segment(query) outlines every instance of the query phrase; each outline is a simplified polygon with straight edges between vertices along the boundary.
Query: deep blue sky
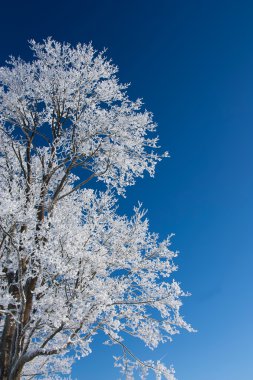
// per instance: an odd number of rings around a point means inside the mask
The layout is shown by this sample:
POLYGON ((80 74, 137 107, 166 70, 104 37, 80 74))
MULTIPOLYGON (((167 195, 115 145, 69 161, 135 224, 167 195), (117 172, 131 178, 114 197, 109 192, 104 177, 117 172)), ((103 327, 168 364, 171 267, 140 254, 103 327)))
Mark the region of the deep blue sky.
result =
MULTIPOLYGON (((146 352, 142 345, 131 342, 131 348, 142 358, 159 358, 163 356, 166 363, 174 363, 178 380, 253 380, 252 356, 253 352, 252 263, 253 233, 252 229, 253 185, 253 1, 211 0, 195 1, 165 0, 51 1, 14 1, 8 5, 6 1, 1 3, 0 54, 1 65, 9 54, 25 57, 29 54, 26 41, 31 38, 39 40, 50 35, 59 40, 73 43, 93 41, 96 48, 108 47, 108 55, 120 68, 120 77, 123 82, 131 82, 130 97, 143 97, 147 108, 153 112, 158 123, 161 145, 171 153, 171 158, 160 164, 155 179, 146 178, 128 190, 128 199, 121 204, 126 210, 140 199, 148 210, 152 229, 161 233, 162 238, 169 232, 176 232, 173 248, 180 250, 178 278, 184 289, 192 292, 192 297, 185 299, 184 316, 198 331, 197 335, 185 333, 176 337, 172 344, 162 346, 155 352, 146 352)), ((112 367, 111 351, 102 346, 98 337, 93 355, 78 364, 74 372, 78 380, 117 380, 118 373, 112 367)))

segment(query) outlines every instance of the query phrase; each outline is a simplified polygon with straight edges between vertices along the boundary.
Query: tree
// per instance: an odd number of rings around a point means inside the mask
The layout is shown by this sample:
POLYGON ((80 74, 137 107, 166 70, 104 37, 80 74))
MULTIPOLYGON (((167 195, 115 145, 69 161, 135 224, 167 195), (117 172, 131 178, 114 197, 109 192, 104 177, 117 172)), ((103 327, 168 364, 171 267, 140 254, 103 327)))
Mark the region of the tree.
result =
POLYGON ((117 214, 117 195, 124 195, 126 187, 134 184, 137 177, 142 177, 146 171, 153 177, 156 164, 163 156, 153 152, 157 147, 157 137, 151 137, 156 127, 149 112, 144 111, 140 99, 132 103, 126 93, 127 85, 120 84, 116 76, 117 68, 100 53, 96 52, 91 45, 77 45, 74 49, 67 43, 61 44, 49 38, 41 44, 31 41, 30 46, 34 53, 34 60, 28 63, 14 57, 0 71, 0 189, 1 193, 0 242, 1 267, 0 272, 0 364, 0 380, 44 378, 53 379, 69 375, 74 358, 89 355, 93 336, 101 330, 106 334, 110 343, 118 344, 123 350, 122 362, 116 357, 116 365, 121 367, 130 379, 137 363, 143 368, 143 379, 148 368, 154 369, 158 377, 174 378, 172 369, 167 369, 160 363, 141 363, 123 342, 127 333, 139 338, 152 348, 169 339, 182 327, 191 330, 179 314, 183 292, 175 281, 168 282, 171 273, 177 269, 172 260, 177 255, 169 249, 170 237, 161 243, 157 234, 149 232, 148 222, 140 205, 136 207, 131 218, 117 214), (101 186, 96 191, 94 185, 100 182, 101 186))

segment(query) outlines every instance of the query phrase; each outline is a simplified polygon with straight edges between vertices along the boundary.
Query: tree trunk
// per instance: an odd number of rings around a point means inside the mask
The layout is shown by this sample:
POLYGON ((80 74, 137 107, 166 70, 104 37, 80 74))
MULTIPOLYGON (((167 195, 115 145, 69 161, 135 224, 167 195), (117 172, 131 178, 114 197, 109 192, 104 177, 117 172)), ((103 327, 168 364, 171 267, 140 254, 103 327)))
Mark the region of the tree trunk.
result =
POLYGON ((8 380, 9 378, 10 369, 11 365, 11 354, 12 342, 13 336, 15 332, 15 322, 11 316, 7 314, 6 318, 2 335, 0 350, 0 380, 8 380))

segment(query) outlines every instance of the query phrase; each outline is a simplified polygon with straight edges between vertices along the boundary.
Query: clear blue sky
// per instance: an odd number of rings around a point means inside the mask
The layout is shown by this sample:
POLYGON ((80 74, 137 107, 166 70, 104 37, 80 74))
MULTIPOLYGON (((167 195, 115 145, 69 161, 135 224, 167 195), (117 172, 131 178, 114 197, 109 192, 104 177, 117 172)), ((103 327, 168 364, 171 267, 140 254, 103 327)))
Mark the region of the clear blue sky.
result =
MULTIPOLYGON (((242 0, 207 0, 197 1, 163 0, 51 1, 14 1, 7 5, 7 1, 1 3, 0 42, 0 59, 2 64, 9 54, 28 57, 27 39, 33 38, 40 40, 50 35, 59 40, 73 43, 92 41, 98 49, 108 47, 108 54, 120 68, 120 77, 123 82, 131 82, 130 97, 143 97, 147 108, 153 112, 159 125, 159 133, 162 146, 170 151, 172 157, 160 165, 155 179, 146 178, 128 190, 128 199, 122 202, 122 209, 127 211, 140 199, 148 210, 152 229, 160 232, 163 238, 168 232, 176 233, 173 248, 180 250, 178 279, 184 289, 191 292, 193 296, 186 299, 183 313, 188 321, 199 330, 197 334, 184 333, 176 337, 172 344, 162 346, 155 352, 147 352, 141 344, 131 341, 131 348, 142 358, 162 358, 167 363, 174 363, 178 380, 253 380, 253 309, 252 305, 253 235, 252 227, 253 201, 253 2, 242 0)), ((105 349, 99 336, 94 345, 94 354, 79 363, 75 368, 74 373, 78 380, 116 380, 119 374, 113 369, 112 350, 115 355, 117 350, 105 349)))

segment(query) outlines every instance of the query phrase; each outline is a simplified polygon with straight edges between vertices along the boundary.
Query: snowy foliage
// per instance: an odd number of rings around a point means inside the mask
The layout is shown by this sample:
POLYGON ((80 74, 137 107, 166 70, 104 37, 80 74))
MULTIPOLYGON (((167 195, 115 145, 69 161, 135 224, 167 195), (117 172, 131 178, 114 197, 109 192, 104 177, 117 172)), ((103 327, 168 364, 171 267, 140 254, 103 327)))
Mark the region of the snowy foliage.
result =
MULTIPOLYGON (((139 338, 151 349, 168 340, 181 328, 191 329, 180 316, 182 290, 177 282, 167 280, 176 268, 172 260, 177 255, 169 249, 170 237, 161 243, 157 234, 149 232, 148 222, 140 206, 136 207, 131 218, 117 214, 117 194, 125 195, 125 188, 147 172, 153 177, 155 166, 162 157, 153 151, 157 148, 157 137, 151 137, 156 127, 149 112, 143 110, 141 100, 131 102, 126 93, 127 85, 120 84, 116 76, 117 68, 100 53, 96 52, 91 45, 78 45, 74 48, 48 39, 41 44, 30 42, 35 57, 31 63, 12 58, 6 67, 0 69, 0 247, 0 332, 1 336, 0 357, 0 379, 8 380, 34 378, 57 379, 59 375, 68 377, 74 359, 91 353, 90 347, 94 334, 103 331, 111 342, 122 347, 124 354, 123 362, 115 364, 125 369, 127 357, 135 358, 123 342, 126 333, 139 338), (92 187, 95 179, 103 183, 104 190, 96 191, 92 187)), ((157 378, 174 379, 173 370, 167 369, 160 363, 143 363, 136 361, 129 363, 126 377, 130 379, 137 363, 144 367, 143 378, 148 367, 156 371, 157 378)))

